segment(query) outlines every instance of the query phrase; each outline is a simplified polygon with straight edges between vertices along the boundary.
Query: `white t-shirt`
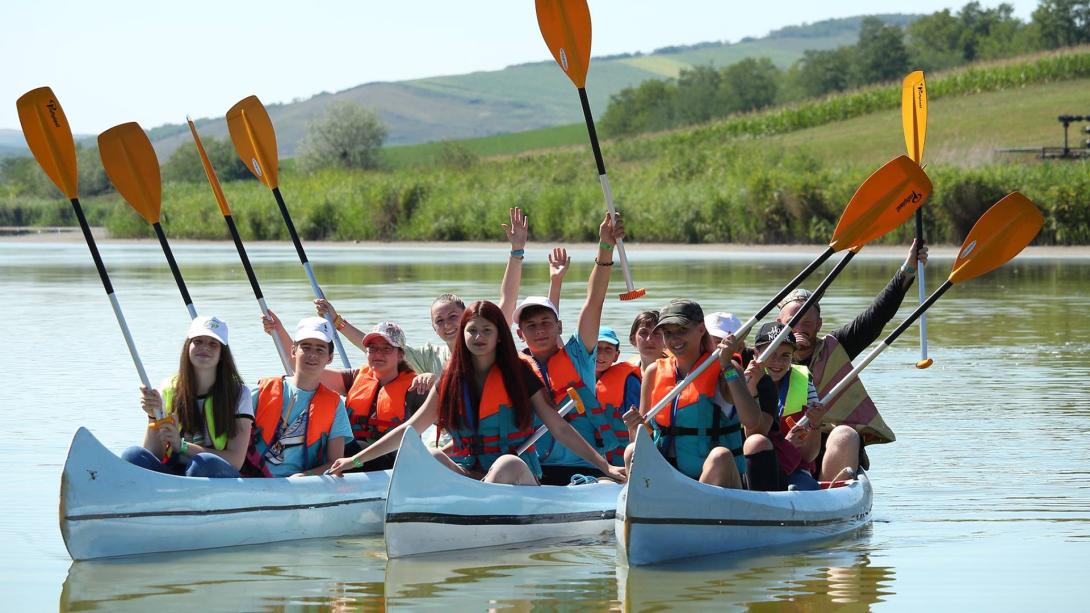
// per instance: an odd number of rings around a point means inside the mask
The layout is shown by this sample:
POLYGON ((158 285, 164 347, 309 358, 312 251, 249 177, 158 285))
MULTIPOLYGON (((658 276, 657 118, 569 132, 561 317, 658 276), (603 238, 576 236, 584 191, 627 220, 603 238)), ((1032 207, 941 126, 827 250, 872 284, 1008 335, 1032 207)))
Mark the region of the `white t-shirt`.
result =
MULTIPOLYGON (((254 412, 251 391, 248 386, 243 385, 239 397, 239 402, 236 408, 236 418, 239 417, 254 419, 254 412)), ((190 442, 203 447, 208 447, 212 445, 211 440, 212 438, 208 430, 206 425, 202 433, 192 438, 190 442)), ((160 385, 159 390, 162 396, 162 390, 172 386, 173 376, 163 381, 160 385)), ((196 400, 202 416, 204 415, 203 410, 204 396, 199 396, 196 400)))

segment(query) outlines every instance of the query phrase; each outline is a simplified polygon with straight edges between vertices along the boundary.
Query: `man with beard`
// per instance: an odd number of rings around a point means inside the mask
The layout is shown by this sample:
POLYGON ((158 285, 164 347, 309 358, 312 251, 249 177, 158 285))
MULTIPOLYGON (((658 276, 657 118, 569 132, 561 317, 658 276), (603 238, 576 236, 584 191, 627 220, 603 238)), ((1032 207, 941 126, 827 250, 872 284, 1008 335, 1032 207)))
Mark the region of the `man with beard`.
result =
MULTIPOLYGON (((878 338, 886 325, 894 316, 915 279, 917 261, 925 265, 927 258, 927 247, 922 241, 914 241, 905 262, 869 307, 849 323, 826 334, 819 334, 823 323, 819 304, 815 302, 793 329, 797 346, 793 362, 808 366, 821 399, 852 369, 851 361, 878 338)), ((855 464, 849 456, 856 454, 863 469, 870 467, 862 445, 892 442, 896 437, 885 423, 862 383, 857 379, 829 405, 823 424, 827 429, 842 424, 852 426, 853 430, 842 428, 836 431, 837 440, 827 440, 822 449, 834 447, 845 455, 843 465, 855 464)), ((778 305, 780 309, 778 321, 787 324, 811 295, 807 289, 796 289, 778 305)))

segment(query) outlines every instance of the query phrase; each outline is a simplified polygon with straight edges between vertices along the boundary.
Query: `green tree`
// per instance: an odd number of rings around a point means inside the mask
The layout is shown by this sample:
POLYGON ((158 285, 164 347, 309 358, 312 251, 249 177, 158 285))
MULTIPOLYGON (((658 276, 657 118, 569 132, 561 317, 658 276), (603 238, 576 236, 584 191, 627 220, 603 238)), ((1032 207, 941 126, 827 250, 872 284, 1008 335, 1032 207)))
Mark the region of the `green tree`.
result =
POLYGON ((784 74, 766 56, 758 59, 748 58, 724 68, 718 93, 719 107, 725 111, 722 115, 738 112, 748 112, 768 107, 775 103, 784 74))
POLYGON ((609 104, 599 123, 604 133, 615 136, 666 129, 676 125, 677 87, 675 83, 654 79, 642 82, 639 86, 626 88, 611 96, 609 104))
MULTIPOLYGON (((981 58, 980 48, 994 32, 997 37, 1008 36, 1013 36, 1018 27, 1022 25, 1020 21, 1013 17, 1013 7, 1008 4, 1001 4, 993 9, 983 9, 979 2, 974 1, 965 5, 957 15, 961 26, 961 33, 959 44, 965 61, 971 62, 981 58)), ((993 48, 997 45, 991 44, 993 48)))
MULTIPOLYGON (((207 180, 203 165, 195 145, 185 144, 176 149, 162 166, 161 173, 163 182, 193 182, 202 183, 207 180)), ((202 144, 220 181, 230 181, 248 178, 251 175, 236 153, 232 144, 227 139, 202 138, 202 144)))
POLYGON ((387 135, 387 129, 375 113, 355 102, 345 100, 329 103, 323 116, 309 124, 307 133, 301 142, 298 156, 301 166, 310 169, 333 167, 356 169, 376 168, 380 159, 380 148, 387 135))
POLYGON ((809 50, 804 53, 804 57, 797 62, 792 72, 793 85, 807 97, 815 97, 844 90, 852 85, 851 75, 855 61, 856 48, 847 46, 832 50, 809 50))
POLYGON ((853 71, 853 85, 861 85, 886 81, 899 80, 907 71, 909 64, 909 56, 904 44, 904 33, 899 27, 886 25, 877 17, 867 17, 862 22, 853 71))
POLYGON ((705 122, 715 117, 727 114, 720 108, 721 102, 717 95, 720 87, 721 77, 721 71, 710 65, 702 65, 681 70, 678 77, 676 101, 677 105, 677 117, 681 123, 691 124, 705 122))
POLYGON ((1032 14, 1032 22, 1038 28, 1041 45, 1045 48, 1051 49, 1068 46, 1090 43, 1090 0, 1042 0, 1032 14))
POLYGON ((907 26, 906 31, 908 39, 907 47, 913 66, 926 71, 934 71, 959 65, 965 62, 963 51, 960 45, 961 41, 962 23, 947 9, 923 16, 907 26))

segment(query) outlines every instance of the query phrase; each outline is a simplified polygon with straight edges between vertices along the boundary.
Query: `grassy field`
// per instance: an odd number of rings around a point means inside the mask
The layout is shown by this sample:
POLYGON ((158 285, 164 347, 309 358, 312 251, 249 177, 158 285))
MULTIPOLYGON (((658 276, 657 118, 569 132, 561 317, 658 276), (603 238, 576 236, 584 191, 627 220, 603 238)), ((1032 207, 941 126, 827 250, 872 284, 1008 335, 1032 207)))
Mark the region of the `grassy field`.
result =
POLYGON ((447 142, 429 143, 383 148, 383 162, 393 168, 441 163, 443 156, 443 149, 453 144, 481 157, 505 156, 537 150, 573 146, 589 142, 584 122, 557 127, 447 142))

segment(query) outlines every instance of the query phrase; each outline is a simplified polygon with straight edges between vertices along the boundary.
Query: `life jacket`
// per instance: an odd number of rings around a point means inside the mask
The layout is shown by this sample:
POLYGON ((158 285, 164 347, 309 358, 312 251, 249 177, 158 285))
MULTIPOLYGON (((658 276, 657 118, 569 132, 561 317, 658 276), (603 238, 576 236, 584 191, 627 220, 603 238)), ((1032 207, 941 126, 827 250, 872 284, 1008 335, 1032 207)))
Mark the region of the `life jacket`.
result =
POLYGON ((345 398, 345 403, 354 438, 362 444, 374 442, 387 432, 408 419, 411 415, 406 406, 406 397, 416 373, 411 370, 402 371, 388 384, 382 385, 371 367, 362 367, 358 372, 345 398))
POLYGON ((808 367, 797 365, 792 365, 788 374, 787 390, 783 400, 779 416, 780 420, 779 427, 781 432, 786 435, 802 416, 801 414, 807 403, 810 375, 808 367))
MULTIPOLYGON (((861 436, 863 444, 886 443, 894 441, 895 435, 882 418, 860 379, 857 379, 833 400, 823 421, 823 429, 827 431, 836 425, 842 424, 854 427, 861 436)), ((834 336, 826 335, 819 340, 811 358, 809 366, 819 397, 824 398, 831 389, 852 370, 852 363, 847 353, 834 336)))
MULTIPOLYGON (((555 405, 559 408, 566 401, 568 388, 575 389, 581 400, 586 412, 582 414, 575 410, 568 412, 565 417, 573 427, 591 446, 604 455, 606 451, 615 449, 619 443, 605 414, 601 411, 596 411, 599 407, 593 384, 589 384, 582 379, 566 350, 562 348, 553 354, 548 360, 543 371, 536 359, 530 356, 528 362, 534 371, 550 391, 555 405)), ((562 445, 558 446, 550 433, 546 433, 536 446, 542 462, 548 465, 584 465, 585 461, 562 445)))
POLYGON ((605 450, 605 458, 610 463, 619 466, 624 466, 623 451, 630 441, 628 429, 622 418, 623 413, 629 408, 624 405, 625 391, 629 377, 635 377, 639 381, 643 375, 638 365, 634 365, 628 362, 615 363, 599 377, 596 386, 597 398, 599 402, 599 407, 593 410, 603 413, 618 443, 617 447, 610 450, 605 450))
MULTIPOLYGON (((717 401, 719 394, 718 383, 722 368, 717 359, 676 397, 671 406, 665 407, 656 414, 654 420, 661 434, 656 443, 663 454, 683 473, 698 480, 708 453, 716 446, 724 446, 732 452, 740 475, 745 475, 746 467, 742 446, 743 442, 740 419, 733 407, 729 417, 724 415, 717 401)), ((657 375, 652 388, 652 402, 657 403, 673 389, 678 381, 676 358, 671 356, 657 361, 657 375)), ((694 364, 693 369, 711 357, 706 353, 694 364)))
MULTIPOLYGON (((518 428, 516 416, 500 370, 497 366, 493 366, 486 379, 478 408, 472 407, 468 387, 464 391, 464 406, 467 414, 463 416, 464 425, 460 428, 448 428, 452 438, 452 446, 446 454, 455 462, 466 469, 487 471, 498 458, 505 454, 516 454, 517 449, 535 433, 533 424, 524 429, 518 428)), ((541 477, 541 465, 532 445, 521 457, 536 477, 541 477)))
MULTIPOLYGON (((214 418, 212 396, 206 396, 203 404, 205 428, 212 440, 212 444, 216 450, 222 450, 226 448, 228 440, 226 433, 217 433, 215 429, 215 422, 214 418)), ((177 381, 176 375, 170 381, 169 385, 162 391, 164 411, 165 415, 174 415, 173 406, 173 401, 175 388, 177 381)))
MULTIPOLYGON (((258 386, 258 400, 250 445, 241 471, 244 476, 271 476, 265 462, 265 453, 272 444, 279 428, 284 407, 284 376, 261 379, 258 386)), ((340 401, 340 395, 320 384, 311 399, 306 420, 304 443, 304 470, 329 462, 326 454, 330 433, 340 401)))

